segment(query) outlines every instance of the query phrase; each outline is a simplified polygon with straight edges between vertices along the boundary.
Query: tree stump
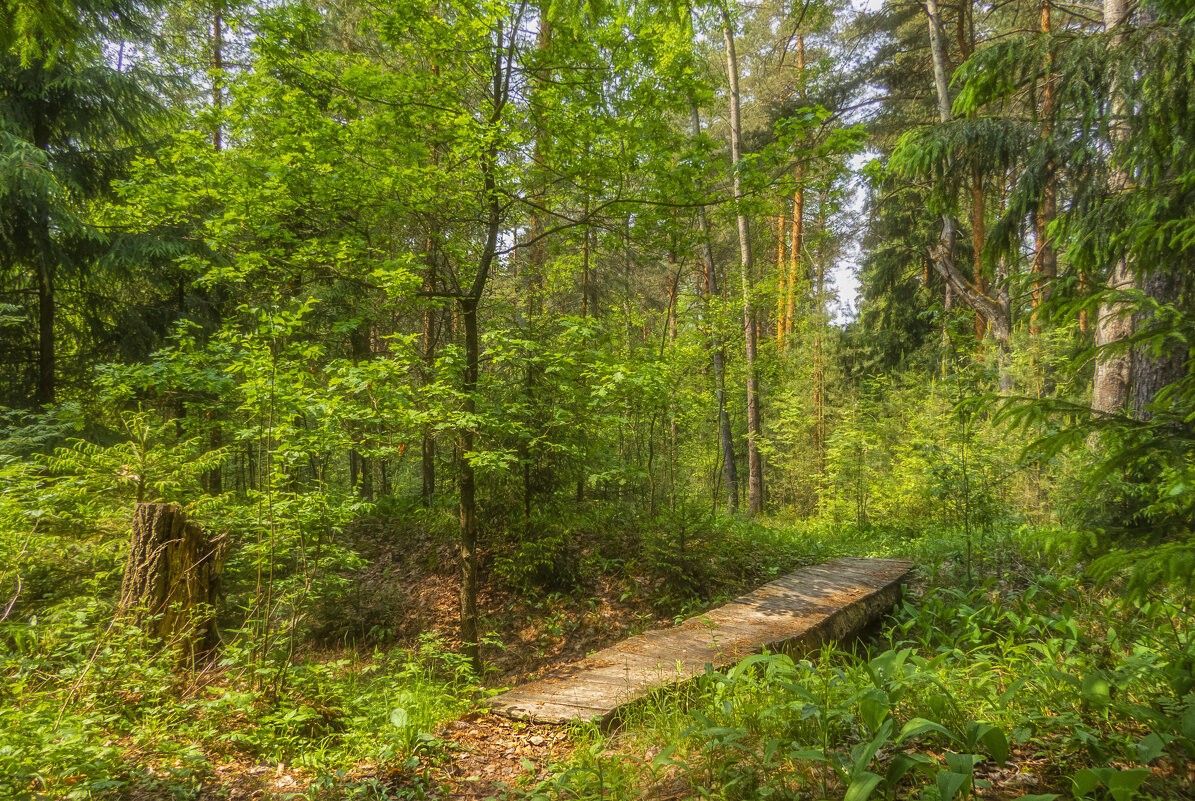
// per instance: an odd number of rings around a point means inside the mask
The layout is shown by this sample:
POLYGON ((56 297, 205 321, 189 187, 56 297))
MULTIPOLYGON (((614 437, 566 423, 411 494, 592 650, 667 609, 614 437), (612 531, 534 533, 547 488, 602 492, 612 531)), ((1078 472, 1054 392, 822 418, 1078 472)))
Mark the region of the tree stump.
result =
POLYGON ((196 658, 214 649, 218 642, 215 613, 220 574, 227 551, 226 536, 211 537, 201 526, 188 520, 180 506, 160 503, 138 503, 135 509, 130 547, 123 575, 120 604, 122 612, 167 644, 179 648, 181 660, 192 665, 196 658))

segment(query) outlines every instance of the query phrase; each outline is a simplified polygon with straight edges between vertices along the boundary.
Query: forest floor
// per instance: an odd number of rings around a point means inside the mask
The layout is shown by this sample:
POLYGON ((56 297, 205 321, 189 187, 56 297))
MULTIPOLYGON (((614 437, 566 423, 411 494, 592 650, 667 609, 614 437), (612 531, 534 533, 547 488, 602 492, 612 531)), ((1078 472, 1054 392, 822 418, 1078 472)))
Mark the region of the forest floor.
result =
MULTIPOLYGON (((721 576, 702 587, 674 587, 669 565, 648 565, 605 557, 600 550, 626 553, 641 549, 642 542, 611 543, 606 531, 603 539, 580 537, 565 558, 566 566, 550 565, 546 575, 537 576, 549 588, 530 591, 500 580, 482 581, 479 596, 483 630, 490 633, 483 649, 486 692, 494 692, 535 679, 543 673, 642 632, 667 627, 765 582, 782 569, 787 572, 814 560, 791 554, 766 572, 721 576), (552 571, 566 574, 560 582, 552 571)), ((435 536, 386 519, 367 519, 356 524, 350 534, 369 565, 349 575, 352 585, 334 608, 325 609, 308 655, 327 663, 364 650, 348 643, 381 639, 413 648, 428 638, 447 651, 458 650, 459 587, 454 546, 435 536)), ((423 753, 418 768, 362 764, 346 767, 345 777, 355 783, 384 787, 399 797, 479 799, 501 797, 511 788, 529 788, 545 780, 577 746, 569 727, 527 724, 478 711, 443 723, 435 732, 436 748, 423 753)), ((270 768, 242 756, 216 765, 200 801, 228 798, 233 801, 289 797, 311 784, 313 772, 281 763, 270 768)), ((494 575, 494 549, 478 550, 482 577, 494 575)), ((687 546, 695 556, 705 553, 712 544, 698 539, 687 546)))
POLYGON ((138 633, 95 639, 95 625, 85 616, 69 631, 80 643, 32 661, 45 690, 6 720, 17 728, 15 763, 34 798, 120 798, 124 801, 339 801, 343 799, 659 799, 778 796, 842 798, 853 781, 873 781, 867 761, 847 770, 871 739, 869 755, 889 798, 918 798, 945 782, 975 780, 970 797, 1002 800, 1030 793, 1068 794, 1083 782, 1130 798, 1143 781, 1157 799, 1188 799, 1195 779, 1195 683, 1186 608, 1163 598, 1135 606, 1059 563, 1042 561, 1012 532, 1005 532, 969 560, 971 542, 954 529, 775 527, 742 521, 692 528, 679 538, 669 525, 569 531, 563 549, 546 537, 495 541, 481 557, 485 673, 478 679, 459 656, 456 561, 449 531, 438 536, 400 522, 372 519, 347 532, 361 565, 330 577, 329 602, 305 620, 294 652, 266 663, 229 641, 225 660, 181 687, 175 667, 148 652, 138 633), (795 663, 784 658, 711 675, 645 705, 613 733, 586 726, 529 725, 485 713, 485 698, 645 630, 667 627, 804 565, 843 555, 905 557, 918 562, 920 576, 906 600, 875 637, 795 663))

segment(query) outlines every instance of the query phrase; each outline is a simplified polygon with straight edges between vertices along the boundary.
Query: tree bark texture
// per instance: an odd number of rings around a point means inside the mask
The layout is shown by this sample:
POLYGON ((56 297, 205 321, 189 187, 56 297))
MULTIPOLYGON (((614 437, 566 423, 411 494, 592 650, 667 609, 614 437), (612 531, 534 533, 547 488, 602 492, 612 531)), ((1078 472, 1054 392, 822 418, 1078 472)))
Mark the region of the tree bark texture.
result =
MULTIPOLYGON (((1037 310, 1049 297, 1050 285, 1057 273, 1057 255, 1049 238, 1048 227, 1057 214, 1056 183, 1053 175, 1055 166, 1051 161, 1047 166, 1047 174, 1042 196, 1035 217, 1035 247, 1033 264, 1034 284, 1030 325, 1031 333, 1040 334, 1040 323, 1037 310)), ((1053 138, 1054 128, 1052 119, 1055 107, 1053 68, 1053 53, 1047 56, 1040 111, 1043 138, 1048 141, 1053 138)), ((1051 9, 1051 0, 1040 0, 1040 32, 1047 35, 1052 32, 1051 9)))
POLYGON ((798 164, 796 170, 796 188, 794 192, 792 218, 792 234, 790 243, 789 270, 785 308, 785 329, 787 334, 794 329, 796 312, 796 296, 801 276, 800 263, 804 242, 804 182, 805 168, 803 164, 798 164))
POLYGON ((785 347, 787 330, 786 329, 785 306, 787 291, 787 273, 785 261, 785 238, 786 222, 783 206, 777 217, 777 300, 775 330, 777 344, 783 353, 785 347))
MULTIPOLYGON (((1110 295, 1100 306, 1096 319, 1094 341, 1097 351, 1092 396, 1092 411, 1103 414, 1118 413, 1124 409, 1130 398, 1131 353, 1117 344, 1132 336, 1133 323, 1129 304, 1119 297, 1119 293, 1132 289, 1136 283, 1133 269, 1124 256, 1118 256, 1110 271, 1107 284, 1110 295)), ((1112 34, 1113 47, 1120 43, 1128 12, 1126 0, 1105 0, 1103 9, 1105 30, 1112 34)), ((1117 145, 1122 137, 1117 119, 1124 111, 1123 101, 1117 98, 1119 87, 1113 85, 1111 106, 1113 119, 1108 126, 1114 158, 1117 145)), ((1110 191, 1114 193, 1122 190, 1128 185, 1128 176, 1121 170, 1114 168, 1109 175, 1110 191)))
POLYGON ((179 506, 161 503, 140 503, 135 507, 132 534, 121 587, 120 609, 141 625, 148 624, 150 633, 179 649, 181 657, 188 663, 217 646, 218 638, 214 613, 222 568, 227 552, 227 540, 225 536, 212 537, 200 526, 189 520, 179 506))
POLYGON ((723 4, 722 10, 729 88, 730 114, 730 135, 733 177, 733 190, 737 211, 744 321, 748 435, 748 512, 752 515, 762 512, 764 491, 761 454, 759 449, 762 427, 756 360, 757 335, 754 304, 752 294, 752 257, 749 224, 742 206, 744 195, 738 166, 741 158, 741 126, 738 66, 731 20, 728 8, 723 4))
MULTIPOLYGON (((1136 348, 1131 355, 1131 408, 1134 419, 1149 421, 1153 416, 1149 408, 1160 390, 1184 377, 1189 353, 1187 344, 1181 340, 1167 341, 1159 354, 1146 347, 1136 348)), ((1177 304, 1181 302, 1183 281, 1176 275, 1157 272, 1142 278, 1142 289, 1146 295, 1161 304, 1177 304)), ((1133 325, 1136 331, 1149 332, 1150 315, 1140 314, 1134 317, 1133 325)))
MULTIPOLYGON (((476 509, 476 487, 474 470, 469 456, 474 446, 474 434, 468 422, 460 428, 458 439, 459 462, 460 522, 459 558, 460 562, 460 633, 464 650, 476 667, 480 667, 477 597, 478 580, 477 557, 478 531, 476 509)), ((462 411, 466 419, 471 420, 476 411, 475 396, 479 374, 479 347, 477 317, 477 302, 471 298, 460 301, 461 315, 465 337, 465 373, 464 377, 462 411)))
MULTIPOLYGON (((715 326, 711 323, 709 341, 714 378, 720 447, 722 456, 723 479, 727 497, 727 505, 730 510, 737 510, 739 503, 738 473, 726 400, 725 379, 725 354, 715 326)), ((698 206, 698 212, 702 235, 701 253, 704 271, 704 284, 706 299, 713 300, 720 296, 717 273, 712 244, 710 223, 704 206, 698 206)), ((698 108, 694 103, 690 109, 694 137, 701 134, 701 126, 698 108)))

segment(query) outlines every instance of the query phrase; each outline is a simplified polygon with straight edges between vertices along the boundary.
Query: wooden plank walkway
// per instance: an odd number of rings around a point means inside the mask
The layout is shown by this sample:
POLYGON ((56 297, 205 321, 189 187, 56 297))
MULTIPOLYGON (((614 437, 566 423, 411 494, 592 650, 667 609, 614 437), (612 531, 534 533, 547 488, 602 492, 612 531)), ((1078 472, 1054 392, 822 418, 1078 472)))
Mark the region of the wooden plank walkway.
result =
POLYGON ((563 723, 575 720, 609 722, 622 707, 659 688, 689 680, 704 673, 707 663, 721 669, 763 649, 809 651, 828 641, 840 641, 854 635, 888 611, 899 599, 901 585, 913 568, 913 562, 893 559, 844 558, 796 571, 726 605, 687 620, 673 628, 640 634, 490 699, 493 711, 509 717, 548 723, 563 723))

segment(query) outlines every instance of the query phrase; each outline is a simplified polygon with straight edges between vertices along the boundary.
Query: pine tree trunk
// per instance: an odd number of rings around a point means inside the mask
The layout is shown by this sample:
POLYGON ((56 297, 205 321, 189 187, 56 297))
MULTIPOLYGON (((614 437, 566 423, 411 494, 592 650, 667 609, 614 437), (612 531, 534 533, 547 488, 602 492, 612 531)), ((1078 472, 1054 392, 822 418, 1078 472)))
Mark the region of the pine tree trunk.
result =
POLYGON ((215 648, 219 641, 214 610, 217 601, 220 575, 227 550, 227 539, 222 536, 213 538, 201 527, 186 519, 185 513, 176 505, 160 503, 139 503, 135 508, 131 541, 122 581, 120 609, 134 621, 148 628, 149 633, 179 650, 181 659, 190 666, 199 657, 215 648))
POLYGON ((800 259, 803 248, 804 228, 804 180, 805 168, 803 164, 798 164, 796 171, 797 188, 794 192, 792 219, 792 233, 790 245, 790 256, 785 315, 786 331, 793 331, 795 323, 797 289, 801 275, 800 268, 800 259))

